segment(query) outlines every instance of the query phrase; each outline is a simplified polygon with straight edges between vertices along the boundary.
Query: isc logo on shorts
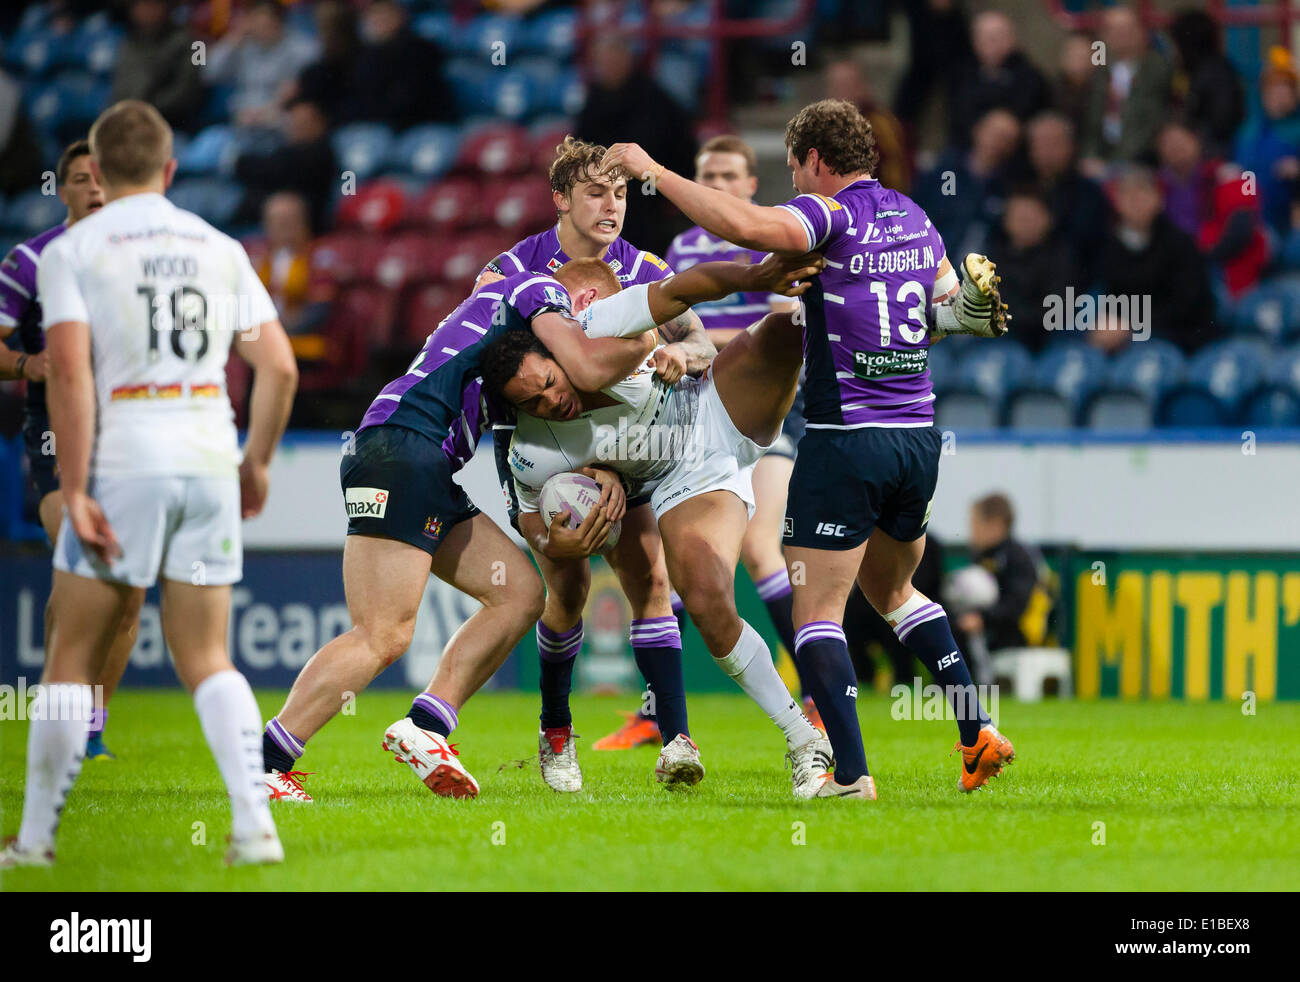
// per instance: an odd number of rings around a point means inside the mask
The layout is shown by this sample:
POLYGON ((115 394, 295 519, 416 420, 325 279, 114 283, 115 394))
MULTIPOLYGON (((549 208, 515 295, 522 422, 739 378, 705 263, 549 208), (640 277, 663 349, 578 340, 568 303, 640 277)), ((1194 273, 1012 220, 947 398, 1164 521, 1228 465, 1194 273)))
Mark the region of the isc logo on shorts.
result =
POLYGON ((822 522, 817 525, 815 534, 837 537, 844 537, 846 534, 846 526, 841 524, 822 522))
POLYGON ((386 489, 356 487, 346 489, 345 494, 345 501, 346 511, 349 518, 362 517, 383 518, 385 514, 389 493, 386 489))

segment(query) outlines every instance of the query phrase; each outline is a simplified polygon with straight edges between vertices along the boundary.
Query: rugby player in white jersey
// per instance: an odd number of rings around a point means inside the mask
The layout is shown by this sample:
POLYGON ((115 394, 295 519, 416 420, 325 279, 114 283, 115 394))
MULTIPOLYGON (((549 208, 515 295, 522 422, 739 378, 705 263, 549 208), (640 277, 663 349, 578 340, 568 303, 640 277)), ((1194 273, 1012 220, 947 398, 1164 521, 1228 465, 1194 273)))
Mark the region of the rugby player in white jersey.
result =
POLYGON ((263 789, 258 708, 248 682, 233 667, 226 647, 231 587, 242 575, 241 518, 257 515, 267 499, 269 462, 287 421, 296 385, 297 365, 270 299, 239 244, 162 196, 176 170, 170 128, 152 105, 128 99, 105 110, 90 131, 92 166, 108 204, 55 240, 44 252, 37 272, 48 348, 48 397, 66 510, 56 549, 51 603, 58 628, 51 643, 41 689, 41 711, 29 728, 25 801, 19 837, 0 854, 0 866, 52 864, 59 815, 82 766, 93 682, 130 600, 161 579, 163 633, 180 678, 193 695, 200 723, 229 793, 233 813, 228 864, 279 863, 284 855, 263 789), (249 429, 242 462, 224 377, 231 343, 254 370, 249 429))
MULTIPOLYGON (((505 397, 520 413, 509 460, 520 502, 520 526, 531 541, 546 539, 537 496, 542 486, 554 474, 593 464, 612 468, 648 492, 663 542, 669 574, 715 660, 782 730, 792 765, 795 796, 811 797, 821 785, 831 764, 830 742, 810 724, 776 672, 764 640, 736 613, 733 576, 746 526, 754 508, 750 477, 754 464, 775 439, 793 400, 801 363, 800 331, 791 314, 772 314, 732 341, 700 380, 687 377, 670 386, 650 372, 641 372, 598 392, 579 391, 539 340, 523 336, 498 338, 483 353, 484 390, 505 397)), ((574 309, 589 335, 619 337, 638 333, 679 313, 686 306, 673 292, 674 278, 620 291, 616 281, 600 263, 577 263, 556 273, 574 298, 574 309)), ((820 260, 810 257, 783 260, 772 257, 759 265, 741 265, 743 290, 763 290, 773 269, 787 269, 794 280, 804 281, 821 269, 820 260)), ((702 264, 679 277, 703 275, 713 264, 702 264)), ((803 282, 781 291, 796 296, 808 286, 803 282)), ((723 287, 710 293, 718 298, 736 289, 723 287)))

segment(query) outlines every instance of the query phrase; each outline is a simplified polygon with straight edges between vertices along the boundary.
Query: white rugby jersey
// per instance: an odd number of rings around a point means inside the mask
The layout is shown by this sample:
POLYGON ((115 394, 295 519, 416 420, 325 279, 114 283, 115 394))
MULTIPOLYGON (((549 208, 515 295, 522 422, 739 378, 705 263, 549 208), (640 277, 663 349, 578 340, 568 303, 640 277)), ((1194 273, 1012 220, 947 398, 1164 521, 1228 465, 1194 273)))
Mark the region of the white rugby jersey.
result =
MULTIPOLYGON (((675 386, 667 386, 644 363, 628 377, 601 391, 617 401, 616 405, 594 409, 566 422, 543 420, 520 413, 510 446, 509 465, 521 512, 537 512, 540 508, 540 489, 551 476, 597 463, 614 469, 632 484, 634 496, 650 493, 683 454, 696 416, 698 380, 684 379, 675 386)), ((646 300, 647 285, 638 285, 593 303, 576 317, 590 337, 631 337, 654 327, 646 300)))
POLYGON ((44 329, 64 321, 89 323, 97 403, 97 427, 90 474, 140 475, 233 474, 238 462, 237 436, 225 383, 225 369, 234 335, 278 318, 274 305, 239 243, 155 192, 121 197, 71 227, 43 251, 37 274, 44 329))

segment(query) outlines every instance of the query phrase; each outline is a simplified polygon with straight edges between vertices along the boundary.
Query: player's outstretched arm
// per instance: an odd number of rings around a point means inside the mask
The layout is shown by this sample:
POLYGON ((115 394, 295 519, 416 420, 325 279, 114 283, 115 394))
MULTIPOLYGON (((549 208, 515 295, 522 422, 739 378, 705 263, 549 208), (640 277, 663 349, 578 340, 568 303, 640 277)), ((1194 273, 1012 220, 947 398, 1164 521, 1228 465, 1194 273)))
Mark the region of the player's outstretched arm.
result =
POLYGON ((537 337, 541 340, 578 390, 588 392, 595 392, 614 384, 632 373, 649 355, 655 345, 654 335, 647 332, 631 338, 589 338, 575 320, 549 310, 532 319, 532 328, 537 337))
POLYGON ((652 182, 656 193, 661 193, 698 225, 728 242, 752 249, 788 253, 802 253, 809 248, 808 235, 799 219, 786 209, 756 205, 723 191, 703 186, 658 164, 636 143, 617 143, 610 147, 601 161, 601 173, 606 174, 622 167, 643 182, 652 182))
POLYGON ((254 375, 250 402, 248 435, 245 443, 243 460, 240 466, 241 506, 243 518, 253 517, 263 509, 269 486, 269 463, 287 424, 297 386, 298 370, 289 340, 279 320, 263 322, 254 331, 241 333, 236 340, 236 352, 252 367, 254 375))
POLYGON ((647 297, 652 318, 658 323, 666 323, 679 317, 695 304, 720 299, 736 292, 770 292, 792 297, 802 294, 808 287, 808 280, 824 269, 824 260, 819 256, 805 253, 795 256, 770 255, 758 265, 724 262, 701 263, 665 279, 649 284, 647 297))

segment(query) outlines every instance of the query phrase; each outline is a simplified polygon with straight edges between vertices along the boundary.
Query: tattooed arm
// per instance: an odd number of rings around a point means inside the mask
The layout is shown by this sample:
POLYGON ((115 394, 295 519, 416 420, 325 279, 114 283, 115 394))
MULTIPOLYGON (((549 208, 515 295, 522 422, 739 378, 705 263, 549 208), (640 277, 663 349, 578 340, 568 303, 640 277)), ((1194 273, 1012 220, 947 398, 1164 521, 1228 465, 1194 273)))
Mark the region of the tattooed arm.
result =
POLYGON ((661 338, 667 343, 667 348, 678 348, 685 359, 687 373, 698 376, 705 370, 717 353, 699 317, 691 309, 658 327, 661 338))

